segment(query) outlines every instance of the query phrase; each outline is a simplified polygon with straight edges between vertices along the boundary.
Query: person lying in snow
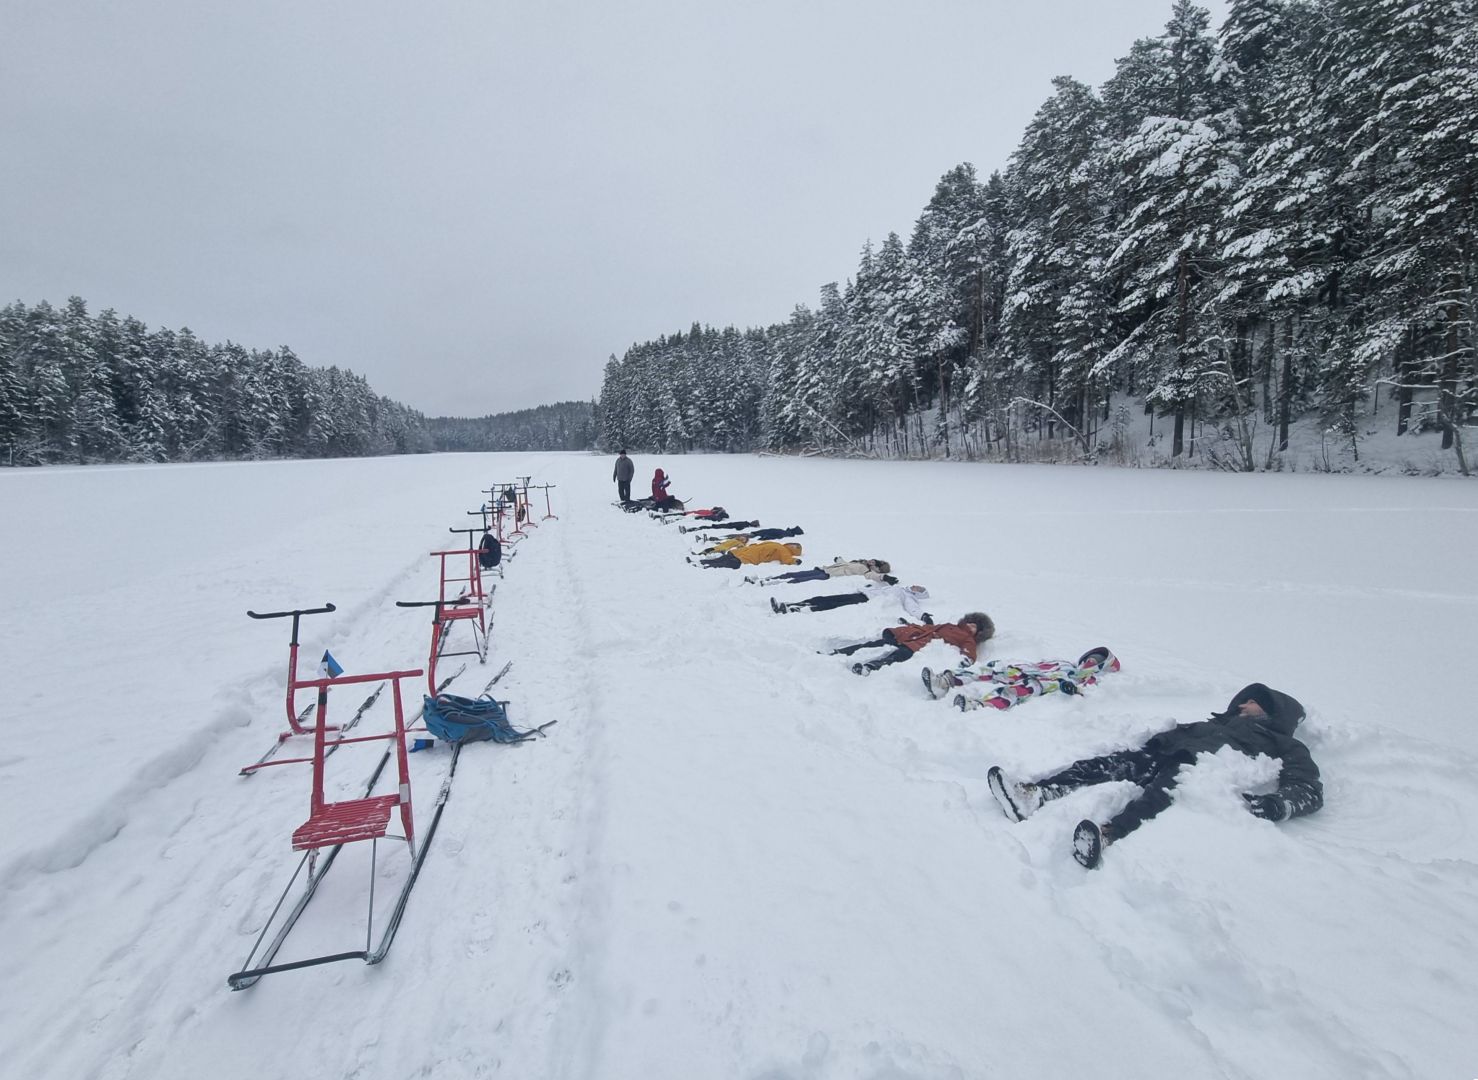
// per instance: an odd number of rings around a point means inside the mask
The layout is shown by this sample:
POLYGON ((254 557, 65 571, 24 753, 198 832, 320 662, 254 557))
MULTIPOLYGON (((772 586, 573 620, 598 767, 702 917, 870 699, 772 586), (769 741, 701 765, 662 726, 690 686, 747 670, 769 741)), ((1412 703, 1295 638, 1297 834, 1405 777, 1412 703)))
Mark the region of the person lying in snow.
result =
MULTIPOLYGON (((761 526, 761 522, 757 520, 745 521, 716 521, 709 519, 693 525, 679 525, 678 529, 679 533, 689 533, 701 531, 728 530, 738 531, 740 530, 757 529, 761 526)), ((698 516, 698 512, 694 512, 692 516, 698 516)))
POLYGON ((798 535, 803 535, 803 529, 798 526, 785 529, 771 528, 719 538, 703 538, 711 541, 710 546, 695 552, 694 555, 721 554, 753 542, 779 540, 798 535))
POLYGON ((866 648, 888 647, 889 651, 867 662, 855 663, 850 667, 854 674, 868 675, 884 666, 906 661, 931 641, 941 640, 955 647, 972 662, 976 659, 977 647, 994 635, 994 625, 989 616, 981 612, 968 612, 956 623, 926 624, 904 624, 884 629, 877 639, 852 644, 833 650, 831 655, 849 655, 866 648))
MULTIPOLYGON (((691 529, 729 527, 721 524, 728 518, 727 510, 720 506, 688 510, 682 502, 674 500, 669 511, 654 511, 654 516, 665 525, 687 517, 698 519, 705 524, 692 526, 691 529)), ((679 525, 679 532, 691 531, 689 528, 679 525)), ((746 523, 757 526, 758 522, 746 523)))
POLYGON ((1142 748, 1077 761, 1061 771, 1032 782, 1013 781, 994 765, 987 773, 989 788, 1008 818, 1021 822, 1043 805, 1083 786, 1127 780, 1139 785, 1143 792, 1106 823, 1081 820, 1073 834, 1073 858, 1089 869, 1100 864, 1103 848, 1123 838, 1169 806, 1182 766, 1194 764, 1199 754, 1229 747, 1249 756, 1264 754, 1282 763, 1275 792, 1241 794, 1249 811, 1257 817, 1276 822, 1316 812, 1324 803, 1319 771, 1307 747, 1292 734, 1306 714, 1301 704, 1289 695, 1255 682, 1234 694, 1225 712, 1214 713, 1207 721, 1178 725, 1149 739, 1142 748))
POLYGON ((865 581, 854 591, 813 597, 784 604, 774 597, 770 598, 772 610, 778 614, 806 611, 822 611, 869 602, 876 599, 892 599, 899 603, 907 614, 926 623, 932 623, 932 619, 923 609, 922 601, 929 598, 928 590, 920 585, 903 586, 894 584, 873 584, 865 581))
POLYGON ((762 563, 777 562, 787 565, 793 565, 799 562, 802 551, 801 545, 794 543, 763 542, 755 544, 747 544, 713 558, 699 560, 698 565, 707 568, 725 568, 736 569, 743 565, 757 565, 762 563))
POLYGON ((1121 670, 1120 661, 1105 647, 1097 647, 1084 654, 1075 662, 1067 660, 1047 660, 1027 663, 993 660, 979 667, 966 667, 935 672, 925 667, 921 676, 926 689, 932 698, 944 698, 951 689, 964 686, 965 692, 954 697, 954 704, 963 711, 986 707, 1002 710, 1013 707, 1033 697, 1058 692, 1070 695, 1080 693, 1083 687, 1095 685, 1103 675, 1121 670))
POLYGON ((889 584, 897 584, 897 578, 890 578, 891 566, 887 561, 879 559, 843 560, 838 558, 831 565, 814 567, 809 570, 788 572, 764 578, 746 577, 745 582, 750 584, 791 583, 826 580, 832 577, 858 575, 874 581, 885 581, 889 584))

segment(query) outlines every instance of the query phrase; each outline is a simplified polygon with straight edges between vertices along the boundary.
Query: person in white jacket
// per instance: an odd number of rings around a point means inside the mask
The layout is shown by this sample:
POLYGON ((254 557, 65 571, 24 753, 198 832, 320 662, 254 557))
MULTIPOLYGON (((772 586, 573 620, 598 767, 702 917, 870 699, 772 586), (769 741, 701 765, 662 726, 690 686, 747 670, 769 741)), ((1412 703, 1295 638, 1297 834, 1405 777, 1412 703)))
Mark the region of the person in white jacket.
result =
POLYGON ((880 581, 890 585, 897 585, 897 578, 891 576, 891 565, 884 559, 868 559, 845 560, 838 557, 832 564, 799 571, 791 571, 766 577, 745 577, 745 583, 753 584, 800 583, 810 581, 824 581, 834 577, 860 576, 873 581, 880 581))
POLYGON ((927 620, 922 602, 930 597, 927 589, 920 585, 877 584, 862 582, 857 590, 846 592, 812 597, 798 601, 783 603, 775 598, 770 598, 772 609, 777 614, 807 611, 821 611, 883 599, 896 601, 909 617, 927 620))

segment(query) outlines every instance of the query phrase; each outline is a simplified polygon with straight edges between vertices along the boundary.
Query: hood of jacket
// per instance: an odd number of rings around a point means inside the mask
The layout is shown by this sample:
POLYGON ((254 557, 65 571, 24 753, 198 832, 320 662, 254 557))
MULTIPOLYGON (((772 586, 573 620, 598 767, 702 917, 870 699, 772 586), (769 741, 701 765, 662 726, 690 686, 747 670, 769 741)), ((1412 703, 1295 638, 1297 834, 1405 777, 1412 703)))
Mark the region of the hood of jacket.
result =
POLYGON ((1226 710, 1211 717, 1216 722, 1225 723, 1238 717, 1238 706, 1249 700, 1255 701, 1267 715, 1267 719, 1258 723, 1285 736, 1292 736, 1306 714, 1302 705, 1290 695, 1273 689, 1261 683, 1253 683, 1243 688, 1233 695, 1226 710))

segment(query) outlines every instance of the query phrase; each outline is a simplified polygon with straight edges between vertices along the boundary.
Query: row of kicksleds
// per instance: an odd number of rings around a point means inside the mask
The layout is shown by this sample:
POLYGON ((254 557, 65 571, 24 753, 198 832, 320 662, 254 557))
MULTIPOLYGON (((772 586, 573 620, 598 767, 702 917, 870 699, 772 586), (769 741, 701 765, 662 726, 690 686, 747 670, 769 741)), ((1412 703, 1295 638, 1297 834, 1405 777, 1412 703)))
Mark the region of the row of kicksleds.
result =
POLYGON ((309 817, 292 832, 292 850, 303 853, 239 969, 226 978, 231 990, 247 989, 269 974, 347 961, 379 964, 389 953, 447 804, 463 747, 480 741, 511 746, 543 738, 554 721, 526 730, 515 727, 508 718, 508 702, 494 697, 495 687, 513 666, 510 659, 472 697, 447 692, 468 669, 472 656, 483 666, 489 659, 493 593, 519 543, 538 527, 528 504, 529 476, 521 484, 493 484, 479 510, 467 512, 482 519, 480 527, 448 530, 466 536, 466 546, 429 553, 439 561, 439 590, 435 600, 397 601, 396 607, 428 610, 431 617, 426 664, 421 668, 349 674, 326 649, 314 678, 299 678, 300 624, 304 618, 334 612, 335 605, 247 614, 257 620, 291 619, 286 695, 286 726, 265 754, 239 771, 244 778, 281 766, 309 766, 309 817), (369 692, 346 719, 330 719, 329 707, 342 693, 369 692), (424 676, 427 685, 420 708, 408 715, 401 684, 424 676), (388 688, 391 714, 378 732, 366 733, 369 717, 383 718, 387 709, 376 706, 388 688), (430 810, 417 807, 412 791, 436 785, 430 810), (366 777, 364 755, 336 752, 348 748, 381 750, 366 777), (350 939, 356 909, 365 912, 363 937, 350 939), (469 658, 439 677, 438 667, 458 656, 469 658), (312 693, 310 704, 297 708, 298 694, 312 693), (347 947, 320 951, 315 946, 324 941, 347 947), (366 875, 344 871, 355 862, 366 875))

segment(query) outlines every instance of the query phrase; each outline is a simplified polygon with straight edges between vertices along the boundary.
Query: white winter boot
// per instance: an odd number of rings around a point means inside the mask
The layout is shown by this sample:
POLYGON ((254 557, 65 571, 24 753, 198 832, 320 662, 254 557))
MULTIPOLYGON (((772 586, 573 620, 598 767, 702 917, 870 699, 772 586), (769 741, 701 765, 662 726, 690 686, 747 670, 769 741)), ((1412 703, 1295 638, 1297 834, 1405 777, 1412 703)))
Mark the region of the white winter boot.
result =
POLYGON ((988 769, 988 784, 993 795, 1005 814, 1014 821, 1024 821, 1045 803, 1059 797, 1064 791, 1055 787, 1011 780, 996 765, 988 769))

